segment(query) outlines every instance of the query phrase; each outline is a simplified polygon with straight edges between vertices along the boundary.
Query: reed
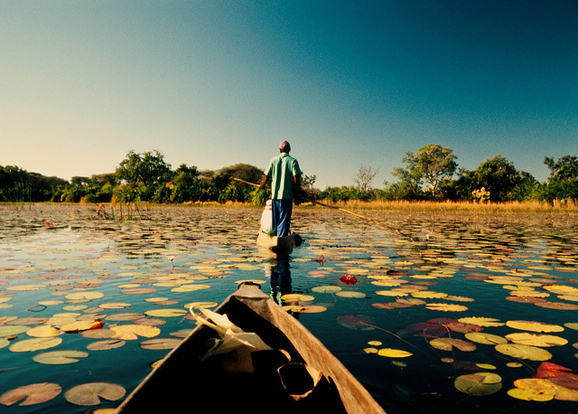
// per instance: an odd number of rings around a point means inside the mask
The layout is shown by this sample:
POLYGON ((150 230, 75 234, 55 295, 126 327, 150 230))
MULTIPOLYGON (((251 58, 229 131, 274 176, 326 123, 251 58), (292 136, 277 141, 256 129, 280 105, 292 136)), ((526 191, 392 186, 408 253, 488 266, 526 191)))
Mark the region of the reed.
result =
POLYGON ((436 212, 457 213, 462 212, 466 213, 489 214, 578 214, 578 203, 573 201, 560 200, 555 200, 552 204, 538 201, 494 203, 457 202, 445 201, 441 202, 429 201, 366 201, 352 200, 344 202, 333 202, 329 200, 322 200, 323 203, 336 207, 343 208, 367 210, 392 211, 417 212, 436 212))

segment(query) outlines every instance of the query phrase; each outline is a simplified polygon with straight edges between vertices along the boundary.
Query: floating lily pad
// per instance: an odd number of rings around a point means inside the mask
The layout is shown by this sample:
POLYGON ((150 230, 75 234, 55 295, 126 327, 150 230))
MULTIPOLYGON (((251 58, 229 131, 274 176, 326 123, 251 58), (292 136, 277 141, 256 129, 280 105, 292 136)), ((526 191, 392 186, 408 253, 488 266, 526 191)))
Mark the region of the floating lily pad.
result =
POLYGON ((136 340, 140 336, 149 338, 157 336, 161 333, 160 329, 156 327, 143 325, 122 325, 120 326, 112 327, 111 329, 115 334, 113 338, 116 338, 124 340, 136 340))
POLYGON ((430 304, 426 304, 425 308, 432 310, 448 312, 463 312, 469 310, 466 306, 454 304, 442 303, 432 303, 430 304))
POLYGON ((353 291, 343 291, 343 290, 339 292, 334 293, 338 296, 348 298, 365 298, 366 296, 363 292, 353 291))
POLYGON ((48 338, 36 338, 23 340, 15 343, 10 346, 9 350, 16 353, 25 352, 31 352, 40 350, 47 349, 57 346, 62 342, 62 338, 58 337, 50 337, 48 338))
POLYGON ((63 350, 61 351, 55 351, 38 354, 33 356, 33 360, 38 363, 52 365, 59 365, 70 364, 74 363, 79 362, 80 358, 86 358, 88 355, 88 353, 82 351, 68 350, 63 350))
POLYGON ((187 314, 187 310, 177 309, 157 309, 153 310, 149 310, 144 313, 148 316, 159 317, 177 317, 182 316, 187 314))
POLYGON ((505 325, 505 324, 494 318, 480 317, 465 317, 459 319, 459 322, 466 323, 468 323, 478 325, 484 327, 496 327, 505 325))
POLYGON ((62 389, 60 385, 53 383, 39 383, 23 386, 4 393, 0 397, 0 404, 10 406, 24 399, 20 406, 28 406, 43 403, 52 399, 59 395, 61 393, 62 389))
POLYGON ((147 340, 143 341, 140 345, 143 349, 154 350, 168 350, 172 349, 181 343, 183 339, 175 338, 154 338, 147 340))
POLYGON ((410 352, 398 349, 386 348, 382 349, 380 349, 377 353, 378 355, 391 358, 406 358, 411 356, 414 355, 410 352))
POLYGON ((50 325, 40 325, 26 331, 26 335, 33 337, 51 337, 56 336, 61 334, 61 330, 54 327, 50 325))
POLYGON ((455 338, 435 338, 429 342, 431 346, 437 349, 447 351, 452 351, 454 347, 462 351, 467 352, 471 352, 477 349, 476 345, 470 342, 455 338))
POLYGON ((99 405, 101 402, 101 398, 111 401, 116 401, 123 397, 126 393, 125 387, 115 384, 100 382, 94 382, 76 386, 65 392, 64 396, 67 401, 73 404, 83 406, 90 406, 99 405))
POLYGON ((471 333, 466 333, 465 336, 468 340, 478 343, 483 344, 491 345, 504 344, 508 342, 506 338, 496 335, 488 333, 482 332, 473 332, 471 333))
POLYGON ((500 376, 494 373, 486 372, 479 372, 474 374, 461 375, 455 380, 454 385, 459 391, 472 396, 485 396, 493 394, 501 390, 502 386, 501 381, 502 380, 500 376))
POLYGON ((109 340, 104 340, 91 343, 86 348, 91 351, 98 351, 109 350, 119 348, 125 345, 126 341, 119 339, 107 339, 109 340))
POLYGON ((512 321, 507 321, 506 324, 509 327, 520 330, 524 330, 534 332, 561 332, 565 329, 561 326, 532 321, 527 321, 516 320, 512 321))
POLYGON ((312 288, 312 292, 313 291, 317 293, 328 293, 333 294, 341 291, 342 289, 341 287, 328 285, 329 286, 319 286, 312 288))
POLYGON ((535 346, 542 347, 547 347, 567 345, 568 341, 562 337, 550 335, 541 335, 524 332, 522 333, 515 333, 506 335, 506 339, 514 343, 519 344, 535 346))
POLYGON ((503 354, 511 356, 515 358, 532 360, 533 361, 546 361, 552 358, 552 354, 549 352, 541 348, 527 345, 513 344, 506 343, 508 344, 500 344, 495 346, 495 350, 503 354))

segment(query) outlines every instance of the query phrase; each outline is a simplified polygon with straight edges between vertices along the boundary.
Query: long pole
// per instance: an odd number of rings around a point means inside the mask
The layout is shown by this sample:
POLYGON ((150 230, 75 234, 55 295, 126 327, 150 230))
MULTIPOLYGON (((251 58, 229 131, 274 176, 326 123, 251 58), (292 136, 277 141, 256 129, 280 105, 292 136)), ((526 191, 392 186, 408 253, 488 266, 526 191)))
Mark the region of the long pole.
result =
MULTIPOLYGON (((405 235, 398 229, 375 220, 353 212, 339 207, 335 206, 328 205, 318 201, 309 199, 307 198, 303 198, 304 200, 312 202, 314 205, 318 204, 325 207, 335 209, 352 215, 357 217, 374 223, 381 226, 395 231, 398 233, 411 238, 410 236, 405 235)), ((259 187, 259 185, 254 183, 249 182, 238 178, 232 177, 232 179, 238 181, 242 183, 256 187, 259 187)))

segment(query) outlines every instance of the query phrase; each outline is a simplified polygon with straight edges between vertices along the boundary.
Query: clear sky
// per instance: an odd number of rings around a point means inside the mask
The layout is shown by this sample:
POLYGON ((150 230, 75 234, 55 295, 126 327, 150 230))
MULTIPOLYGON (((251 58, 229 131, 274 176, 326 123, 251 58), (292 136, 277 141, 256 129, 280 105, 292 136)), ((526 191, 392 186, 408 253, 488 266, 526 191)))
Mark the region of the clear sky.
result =
POLYGON ((140 153, 157 149, 175 169, 182 163, 203 169, 217 169, 241 162, 265 168, 282 140, 289 140, 305 174, 317 176, 316 187, 352 185, 356 170, 363 165, 380 170, 372 185, 382 189, 384 179, 393 183, 392 170, 402 165, 403 154, 432 143, 453 149, 459 166, 471 170, 496 154, 501 154, 519 170, 529 172, 544 182, 549 172, 543 161, 545 156, 557 158, 578 153, 578 4, 577 0, 297 0, 261 1, 212 0, 132 1, 0 0, 0 165, 16 165, 28 171, 63 178, 113 172, 130 149, 140 153))

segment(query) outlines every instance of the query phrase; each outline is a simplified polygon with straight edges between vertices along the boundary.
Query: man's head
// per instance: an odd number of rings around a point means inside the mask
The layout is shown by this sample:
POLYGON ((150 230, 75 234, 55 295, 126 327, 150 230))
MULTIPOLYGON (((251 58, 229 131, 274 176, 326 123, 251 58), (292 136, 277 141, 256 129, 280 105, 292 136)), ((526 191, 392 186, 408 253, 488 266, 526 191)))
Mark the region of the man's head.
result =
POLYGON ((291 149, 291 147, 288 141, 282 141, 279 146, 280 152, 289 153, 291 149))

